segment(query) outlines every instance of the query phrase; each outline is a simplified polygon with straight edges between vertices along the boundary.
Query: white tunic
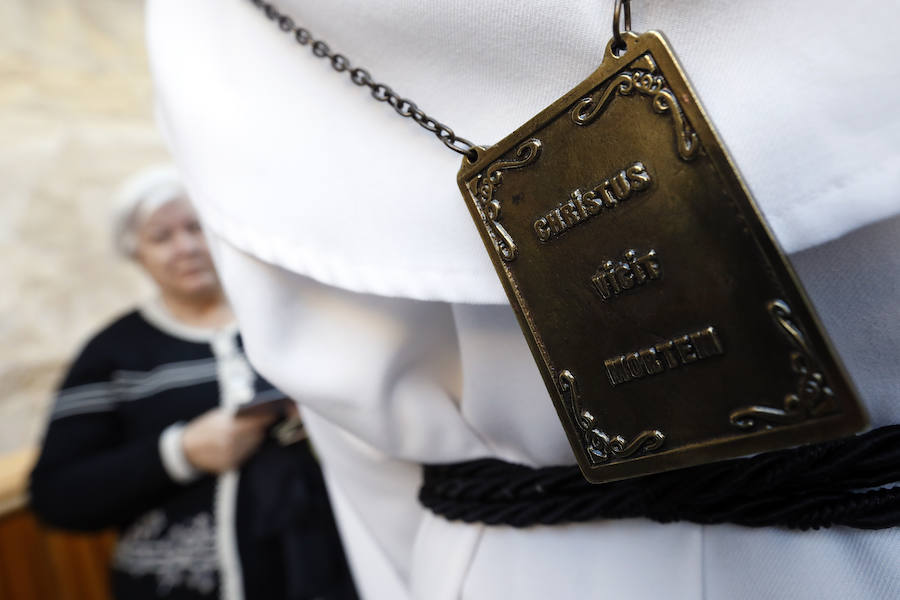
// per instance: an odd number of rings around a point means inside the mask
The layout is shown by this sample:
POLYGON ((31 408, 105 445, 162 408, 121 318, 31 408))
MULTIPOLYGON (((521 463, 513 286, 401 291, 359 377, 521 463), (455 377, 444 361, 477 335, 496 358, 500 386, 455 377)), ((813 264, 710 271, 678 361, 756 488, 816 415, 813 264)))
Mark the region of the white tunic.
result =
MULTIPOLYGON (((321 457, 359 587, 368 599, 597 598, 888 598, 900 595, 900 533, 843 529, 807 532, 627 520, 521 530, 446 522, 416 505, 421 463, 457 461, 489 456, 536 466, 574 463, 550 400, 454 183, 460 158, 299 47, 246 0, 150 1, 149 44, 163 128, 209 230, 216 259, 241 324, 250 357, 262 374, 300 402, 321 457)), ((894 248, 900 235, 900 186, 900 121, 895 108, 900 76, 897 36, 872 34, 872 27, 897 22, 900 12, 892 3, 817 1, 635 3, 635 29, 659 28, 667 34, 781 244, 794 253, 792 260, 865 401, 874 427, 900 421, 900 356, 897 349, 900 263, 894 248)), ((338 0, 313 4, 284 0, 279 7, 334 47, 476 143, 497 141, 593 71, 609 36, 612 2, 431 2, 338 0)))

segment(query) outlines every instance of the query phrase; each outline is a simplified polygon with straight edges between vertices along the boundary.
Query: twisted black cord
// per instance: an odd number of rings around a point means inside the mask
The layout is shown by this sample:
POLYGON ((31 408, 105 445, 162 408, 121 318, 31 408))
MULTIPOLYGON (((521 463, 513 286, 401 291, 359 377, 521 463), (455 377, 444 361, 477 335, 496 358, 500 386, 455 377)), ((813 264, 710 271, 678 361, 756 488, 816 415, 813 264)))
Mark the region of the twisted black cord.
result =
POLYGON ((846 439, 600 485, 586 483, 576 466, 533 468, 489 458, 448 465, 426 465, 419 500, 424 506, 448 519, 518 527, 580 522, 598 519, 645 517, 659 522, 686 521, 705 524, 734 523, 750 527, 777 526, 803 530, 840 525, 863 529, 881 529, 900 525, 900 486, 863 490, 900 482, 900 425, 892 425, 846 439))

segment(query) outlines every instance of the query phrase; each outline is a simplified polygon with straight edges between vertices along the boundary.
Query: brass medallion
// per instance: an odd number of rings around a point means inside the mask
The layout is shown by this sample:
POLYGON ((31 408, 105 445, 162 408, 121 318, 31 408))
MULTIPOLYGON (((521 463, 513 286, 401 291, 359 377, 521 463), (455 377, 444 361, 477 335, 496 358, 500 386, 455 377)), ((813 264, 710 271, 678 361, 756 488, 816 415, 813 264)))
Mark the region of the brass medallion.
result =
POLYGON ((787 261, 767 227, 663 36, 656 31, 638 35, 626 32, 621 55, 608 46, 602 65, 586 80, 492 148, 479 148, 477 160, 464 159, 458 178, 459 186, 514 308, 585 477, 598 483, 829 439, 857 432, 867 421, 852 386, 787 261))

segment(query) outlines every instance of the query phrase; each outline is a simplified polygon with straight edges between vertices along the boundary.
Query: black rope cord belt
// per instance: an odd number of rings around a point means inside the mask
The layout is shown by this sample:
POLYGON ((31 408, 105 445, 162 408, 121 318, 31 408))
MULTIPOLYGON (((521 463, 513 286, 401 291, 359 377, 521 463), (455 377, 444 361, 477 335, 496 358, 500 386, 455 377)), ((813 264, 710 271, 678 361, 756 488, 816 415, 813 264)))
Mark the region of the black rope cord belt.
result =
POLYGON ((839 525, 863 529, 881 529, 900 525, 900 486, 881 487, 900 482, 900 425, 892 425, 850 438, 600 485, 587 484, 576 466, 533 468, 493 459, 484 459, 444 465, 426 465, 419 500, 427 509, 448 519, 518 527, 572 523, 601 519, 644 517, 660 522, 687 521, 703 524, 733 523, 752 527, 775 526, 806 530, 839 525))

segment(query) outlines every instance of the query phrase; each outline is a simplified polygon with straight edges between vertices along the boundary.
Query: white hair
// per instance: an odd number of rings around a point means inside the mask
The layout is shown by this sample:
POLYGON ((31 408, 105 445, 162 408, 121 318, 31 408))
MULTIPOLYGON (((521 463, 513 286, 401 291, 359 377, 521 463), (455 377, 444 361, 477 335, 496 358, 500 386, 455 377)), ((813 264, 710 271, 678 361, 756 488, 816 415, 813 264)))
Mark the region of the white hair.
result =
POLYGON ((134 258, 137 248, 137 232, 141 225, 160 207, 174 200, 187 198, 186 191, 174 166, 170 165, 158 165, 143 169, 125 181, 119 189, 115 205, 112 228, 114 246, 117 252, 126 258, 134 258))

